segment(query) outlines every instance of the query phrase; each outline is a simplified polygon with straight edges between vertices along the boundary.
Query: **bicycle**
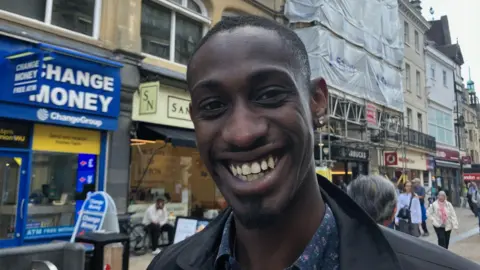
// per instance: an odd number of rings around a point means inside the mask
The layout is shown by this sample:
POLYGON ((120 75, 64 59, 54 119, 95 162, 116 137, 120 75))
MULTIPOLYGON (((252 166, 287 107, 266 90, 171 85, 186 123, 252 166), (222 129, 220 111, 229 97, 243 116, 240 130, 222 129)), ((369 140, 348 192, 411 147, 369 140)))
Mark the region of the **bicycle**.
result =
POLYGON ((146 231, 146 227, 144 224, 140 223, 132 225, 131 222, 131 218, 134 213, 128 213, 128 222, 122 223, 121 230, 125 234, 129 235, 130 243, 130 252, 138 256, 146 254, 148 249, 146 242, 147 235, 146 231))

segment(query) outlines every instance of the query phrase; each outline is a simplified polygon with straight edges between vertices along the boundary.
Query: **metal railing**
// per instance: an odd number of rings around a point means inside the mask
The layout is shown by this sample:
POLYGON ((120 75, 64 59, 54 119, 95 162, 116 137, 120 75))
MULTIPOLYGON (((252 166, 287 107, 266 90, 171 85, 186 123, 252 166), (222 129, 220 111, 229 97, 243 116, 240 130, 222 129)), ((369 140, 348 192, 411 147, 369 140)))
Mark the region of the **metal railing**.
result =
POLYGON ((388 139, 393 140, 398 142, 402 142, 402 135, 403 137, 403 142, 407 145, 418 147, 433 151, 436 151, 436 141, 435 137, 429 135, 418 131, 413 130, 409 128, 404 128, 403 132, 397 133, 389 132, 387 138, 388 139))

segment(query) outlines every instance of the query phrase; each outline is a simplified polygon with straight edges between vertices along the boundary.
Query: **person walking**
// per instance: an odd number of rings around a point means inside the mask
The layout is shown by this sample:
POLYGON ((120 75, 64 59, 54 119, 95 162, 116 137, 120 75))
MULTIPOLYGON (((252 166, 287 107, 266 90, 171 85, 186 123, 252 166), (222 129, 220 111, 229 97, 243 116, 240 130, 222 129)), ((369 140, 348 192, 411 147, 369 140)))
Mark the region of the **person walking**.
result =
POLYGON ((422 186, 421 181, 419 178, 415 178, 412 182, 413 182, 414 188, 414 192, 419 200, 421 209, 422 219, 421 225, 423 233, 424 238, 425 237, 429 236, 429 234, 428 229, 426 224, 427 216, 426 214, 425 199, 426 192, 424 187, 422 186))
POLYGON ((477 214, 476 217, 478 217, 479 223, 479 233, 480 231, 480 191, 479 193, 477 188, 475 191, 475 193, 473 193, 471 197, 472 199, 472 203, 474 204, 474 208, 475 208, 477 212, 475 213, 477 214))
POLYGON ((478 209, 477 205, 473 200, 473 195, 477 194, 478 192, 478 188, 476 184, 477 183, 471 182, 470 181, 467 196, 467 200, 469 207, 476 217, 478 217, 478 209))
POLYGON ((422 221, 420 202, 413 191, 411 181, 406 181, 403 189, 401 194, 399 195, 398 200, 397 212, 395 220, 395 223, 398 230, 416 237, 420 237, 420 225, 422 221))
POLYGON ((447 199, 446 193, 444 191, 440 191, 437 200, 429 207, 428 211, 428 215, 432 221, 433 226, 436 233, 438 241, 438 245, 448 249, 451 232, 452 229, 458 230, 458 220, 453 206, 447 199))

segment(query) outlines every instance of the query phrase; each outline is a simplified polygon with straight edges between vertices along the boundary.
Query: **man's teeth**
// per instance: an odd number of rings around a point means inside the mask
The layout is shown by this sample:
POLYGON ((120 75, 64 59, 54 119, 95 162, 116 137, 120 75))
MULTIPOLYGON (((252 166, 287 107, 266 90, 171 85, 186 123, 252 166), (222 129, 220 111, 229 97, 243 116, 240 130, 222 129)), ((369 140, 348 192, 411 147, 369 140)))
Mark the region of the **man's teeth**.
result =
POLYGON ((276 165, 277 159, 274 159, 271 155, 269 157, 261 160, 249 163, 240 164, 234 165, 230 165, 230 169, 233 175, 238 177, 246 181, 252 181, 263 177, 268 170, 274 169, 276 165))

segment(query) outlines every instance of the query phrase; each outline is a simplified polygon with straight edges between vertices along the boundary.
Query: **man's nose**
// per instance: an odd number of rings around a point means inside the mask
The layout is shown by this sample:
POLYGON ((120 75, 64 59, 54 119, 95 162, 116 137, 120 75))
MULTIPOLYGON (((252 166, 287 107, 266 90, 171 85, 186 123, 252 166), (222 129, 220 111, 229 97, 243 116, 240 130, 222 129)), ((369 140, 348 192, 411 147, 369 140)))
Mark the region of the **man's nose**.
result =
POLYGON ((234 109, 226 124, 225 128, 223 129, 222 136, 225 142, 237 149, 248 150, 259 146, 266 136, 268 129, 268 125, 264 118, 255 113, 253 110, 246 105, 237 105, 234 109))

